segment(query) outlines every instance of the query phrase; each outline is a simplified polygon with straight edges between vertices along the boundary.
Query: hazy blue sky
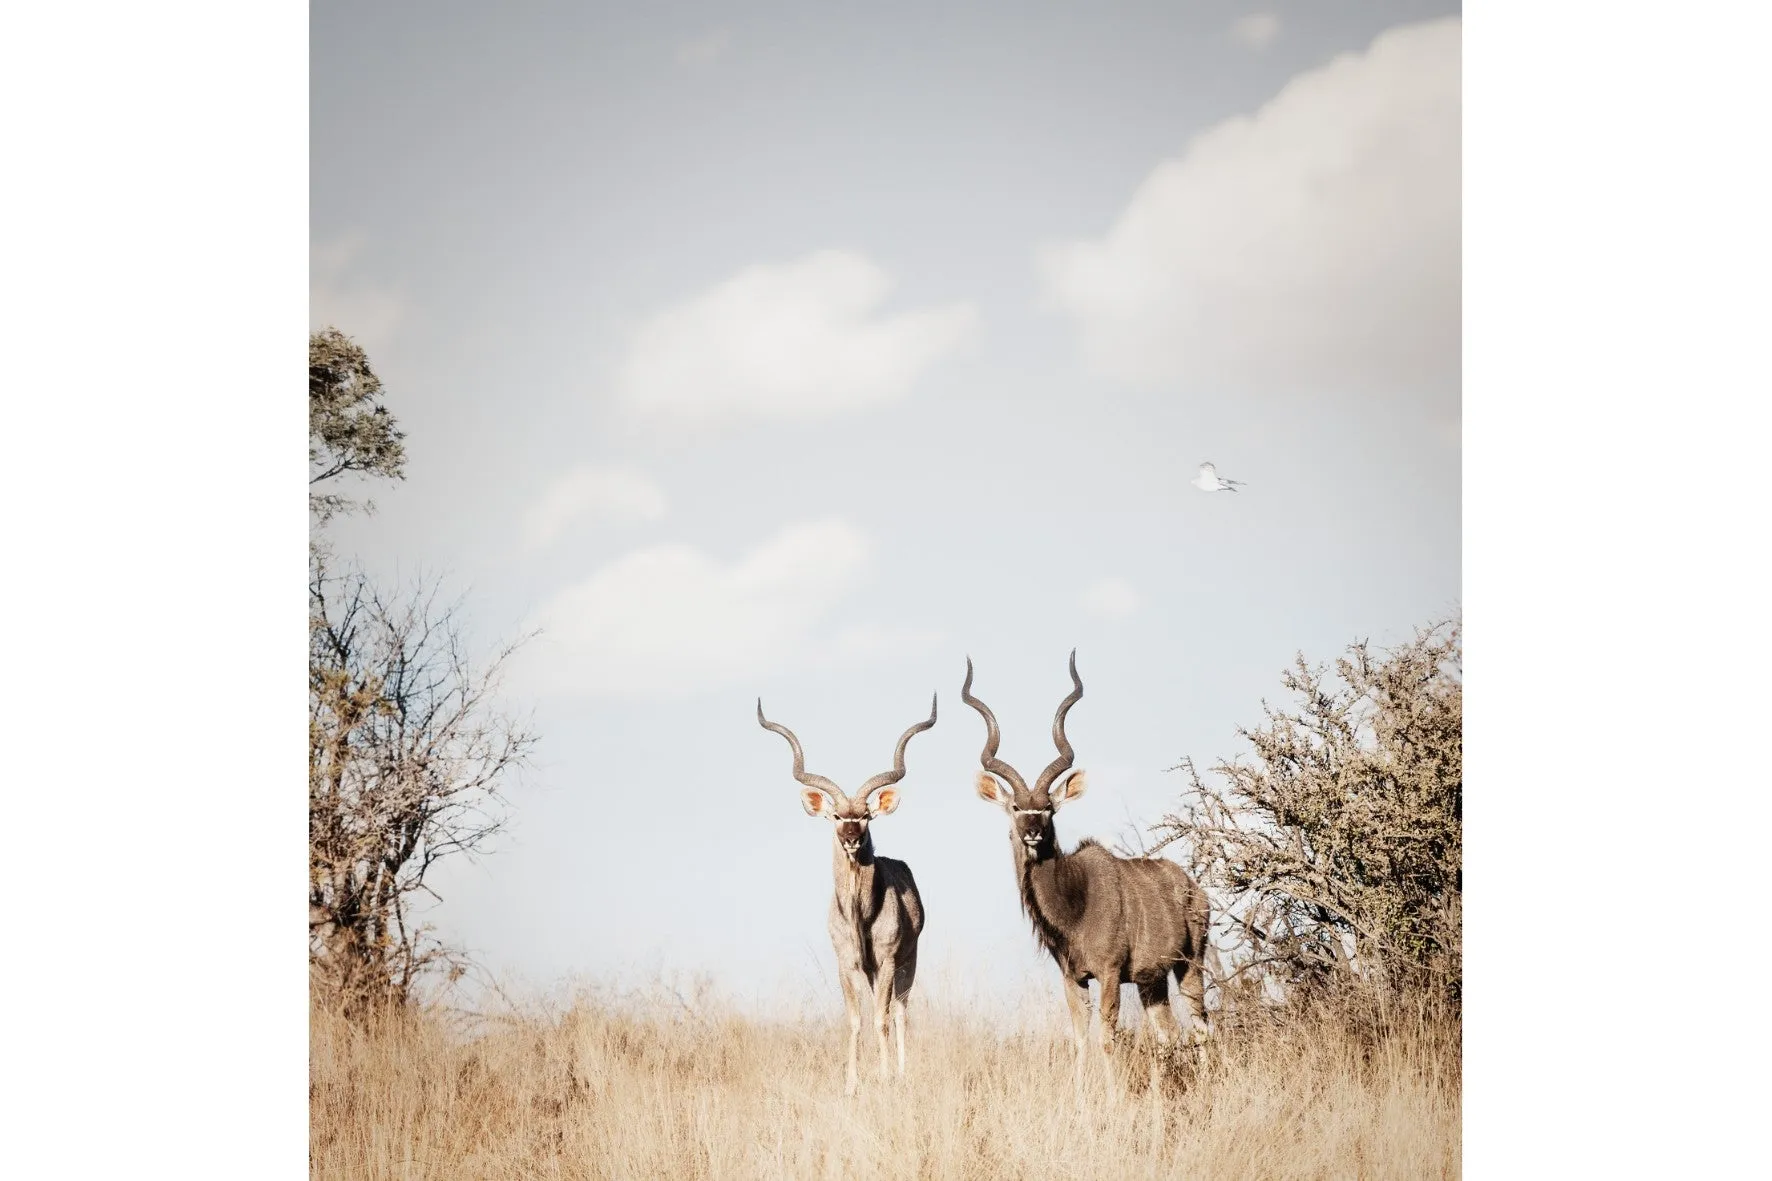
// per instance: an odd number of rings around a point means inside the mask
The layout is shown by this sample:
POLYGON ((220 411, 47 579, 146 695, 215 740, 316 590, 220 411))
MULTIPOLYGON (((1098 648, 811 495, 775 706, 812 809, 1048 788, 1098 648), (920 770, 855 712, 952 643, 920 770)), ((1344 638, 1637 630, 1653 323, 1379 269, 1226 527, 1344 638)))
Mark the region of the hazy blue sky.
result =
POLYGON ((443 877, 435 922, 501 974, 533 983, 703 970, 739 996, 802 987, 837 1009, 823 918, 830 886, 829 826, 800 812, 785 743, 755 724, 755 697, 802 738, 810 768, 849 786, 888 765, 894 739, 941 692, 940 724, 911 743, 901 808, 875 828, 879 851, 910 860, 927 903, 923 966, 1004 993, 1031 975, 1057 1005, 1056 973, 1038 957, 1015 900, 1004 816, 971 793, 983 725, 957 698, 967 653, 1005 730, 1004 758, 1031 773, 1052 757, 1048 731, 1074 645, 1087 690, 1069 728, 1091 788, 1058 822, 1065 844, 1156 820, 1177 798, 1176 760, 1232 755, 1295 651, 1329 659, 1357 635, 1387 641, 1456 606, 1460 587, 1460 8, 1442 3, 896 6, 877 15, 819 7, 317 4, 312 9, 313 314, 368 346, 409 439, 409 479, 374 492, 381 513, 335 526, 336 543, 380 576, 446 573, 486 638, 544 625, 508 684, 545 738, 498 853, 443 877), (1187 484, 1202 459, 1248 485, 1237 495, 1198 493, 1187 484))

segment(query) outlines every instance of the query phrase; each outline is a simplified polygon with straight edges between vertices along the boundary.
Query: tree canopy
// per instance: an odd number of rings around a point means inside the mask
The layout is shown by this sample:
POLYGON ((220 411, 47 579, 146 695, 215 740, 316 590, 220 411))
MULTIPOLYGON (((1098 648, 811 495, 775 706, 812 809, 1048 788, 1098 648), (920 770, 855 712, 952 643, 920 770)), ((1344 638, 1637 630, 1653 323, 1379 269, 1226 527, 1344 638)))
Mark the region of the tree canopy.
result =
POLYGON ((310 334, 310 510, 323 522, 336 514, 360 507, 373 511, 371 502, 359 503, 337 492, 315 492, 313 487, 349 474, 395 479, 404 479, 404 434, 381 399, 382 385, 362 347, 339 330, 329 327, 310 334))

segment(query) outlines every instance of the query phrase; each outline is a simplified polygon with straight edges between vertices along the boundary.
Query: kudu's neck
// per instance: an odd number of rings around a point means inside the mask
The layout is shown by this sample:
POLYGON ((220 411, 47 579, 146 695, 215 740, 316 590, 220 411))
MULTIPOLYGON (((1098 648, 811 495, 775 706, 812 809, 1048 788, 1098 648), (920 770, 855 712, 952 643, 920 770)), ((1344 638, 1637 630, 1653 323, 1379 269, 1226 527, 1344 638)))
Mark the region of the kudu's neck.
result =
POLYGON ((1024 910, 1042 942, 1056 955, 1061 955, 1066 942, 1062 931, 1080 914, 1080 900, 1071 897, 1069 856, 1059 851, 1055 829, 1050 827, 1032 857, 1028 856, 1018 836, 1011 834, 1019 891, 1024 910))
POLYGON ((872 894, 871 881, 874 870, 875 857, 871 834, 864 833, 853 856, 844 848, 841 839, 833 839, 833 870, 835 894, 843 910, 858 917, 864 909, 863 900, 872 894))

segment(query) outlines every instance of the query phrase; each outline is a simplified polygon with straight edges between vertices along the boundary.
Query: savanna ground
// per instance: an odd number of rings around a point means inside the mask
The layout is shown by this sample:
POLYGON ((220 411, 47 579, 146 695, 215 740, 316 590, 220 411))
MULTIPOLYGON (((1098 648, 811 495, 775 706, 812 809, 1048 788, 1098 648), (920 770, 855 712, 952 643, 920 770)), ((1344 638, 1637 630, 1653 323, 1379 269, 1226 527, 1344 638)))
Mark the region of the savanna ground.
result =
POLYGON ((311 1014, 311 1176, 330 1181, 435 1178, 1435 1178, 1460 1176, 1461 1046, 1457 1023, 1403 1007, 1372 1023, 1333 1012, 1225 1027, 1202 1065, 1180 1061, 1164 1066, 1154 1091, 1145 1043, 1122 1057, 1124 1088, 1110 1091, 1097 1056, 1080 1093, 1073 1081, 1073 1051, 1060 1019, 1007 1029, 938 1002, 914 1008, 905 1080, 880 1081, 865 1033, 862 1087, 852 1100, 842 1095, 844 1039, 838 1020, 776 1024, 725 1008, 651 1002, 588 1001, 464 1023, 436 1011, 408 1010, 377 1022, 351 1024, 318 1007, 311 1014))

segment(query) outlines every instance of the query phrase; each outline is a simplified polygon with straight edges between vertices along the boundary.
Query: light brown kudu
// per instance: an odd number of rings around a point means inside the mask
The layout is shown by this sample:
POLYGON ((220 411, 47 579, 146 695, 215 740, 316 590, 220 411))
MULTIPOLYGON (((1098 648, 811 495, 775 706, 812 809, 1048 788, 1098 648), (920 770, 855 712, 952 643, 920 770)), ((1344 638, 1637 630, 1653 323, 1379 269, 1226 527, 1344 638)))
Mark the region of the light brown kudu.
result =
POLYGON ((904 757, 909 739, 936 723, 936 702, 933 697, 930 718, 907 729, 896 744, 893 769, 871 777, 851 797, 829 778, 805 772, 802 746, 792 731, 765 718, 760 698, 756 712, 761 726, 785 737, 792 749, 794 778, 802 785, 801 802, 807 814, 832 821, 834 890, 827 921, 850 1025, 846 1093, 853 1094, 857 1088, 859 1046, 865 999, 872 999, 882 1078, 891 1074, 888 1026, 896 1031, 898 1075, 904 1075, 906 1008, 916 971, 917 942, 925 920, 922 902, 909 866, 903 861, 876 855, 870 831, 870 821, 895 811, 900 800, 896 784, 906 775, 904 757))

